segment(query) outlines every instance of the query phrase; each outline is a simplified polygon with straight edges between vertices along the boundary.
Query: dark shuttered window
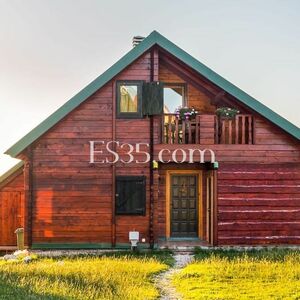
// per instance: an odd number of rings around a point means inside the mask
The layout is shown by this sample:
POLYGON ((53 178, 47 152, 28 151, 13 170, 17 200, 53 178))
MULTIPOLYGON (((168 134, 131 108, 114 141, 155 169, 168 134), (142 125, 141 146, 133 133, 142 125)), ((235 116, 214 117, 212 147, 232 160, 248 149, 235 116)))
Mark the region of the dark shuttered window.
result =
POLYGON ((150 82, 148 83, 144 83, 143 88, 143 114, 146 115, 158 115, 163 114, 163 83, 161 82, 150 82))
POLYGON ((128 215, 145 215, 146 207, 146 180, 145 176, 116 176, 116 199, 115 203, 116 205, 116 214, 121 215, 123 214, 128 215))

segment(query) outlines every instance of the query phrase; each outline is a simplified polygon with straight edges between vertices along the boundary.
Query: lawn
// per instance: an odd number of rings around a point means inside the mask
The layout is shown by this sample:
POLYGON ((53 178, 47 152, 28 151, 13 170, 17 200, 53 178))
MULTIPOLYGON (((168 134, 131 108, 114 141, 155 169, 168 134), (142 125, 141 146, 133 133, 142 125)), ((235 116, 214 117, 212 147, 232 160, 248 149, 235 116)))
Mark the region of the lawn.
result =
POLYGON ((185 299, 262 299, 300 299, 300 252, 289 250, 266 250, 246 252, 228 251, 223 251, 219 250, 211 251, 198 250, 196 254, 196 261, 186 267, 174 276, 172 282, 185 299))
POLYGON ((161 254, 145 254, 130 256, 123 254, 108 255, 101 257, 84 257, 52 259, 39 259, 29 264, 19 263, 0 262, 0 299, 107 299, 154 299, 158 297, 159 293, 153 285, 152 280, 154 275, 168 268, 168 264, 172 264, 172 259, 170 253, 163 253, 161 254))

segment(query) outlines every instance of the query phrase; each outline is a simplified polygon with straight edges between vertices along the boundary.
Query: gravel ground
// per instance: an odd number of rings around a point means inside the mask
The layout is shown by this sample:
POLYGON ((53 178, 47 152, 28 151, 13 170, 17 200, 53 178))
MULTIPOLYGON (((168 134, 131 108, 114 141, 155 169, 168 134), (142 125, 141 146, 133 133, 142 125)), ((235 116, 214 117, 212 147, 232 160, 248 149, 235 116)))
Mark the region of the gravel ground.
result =
POLYGON ((30 250, 30 253, 32 253, 36 254, 40 257, 61 257, 59 256, 69 257, 81 255, 91 255, 98 256, 102 254, 114 252, 127 251, 125 250, 117 250, 109 249, 107 250, 101 249, 97 250, 47 250, 30 250))
POLYGON ((172 276, 183 268, 189 263, 193 261, 194 255, 190 252, 177 252, 174 256, 175 262, 174 266, 166 271, 158 275, 155 279, 155 283, 156 287, 160 290, 161 295, 160 299, 163 300, 179 300, 183 298, 178 294, 173 286, 172 287, 171 280, 172 276))

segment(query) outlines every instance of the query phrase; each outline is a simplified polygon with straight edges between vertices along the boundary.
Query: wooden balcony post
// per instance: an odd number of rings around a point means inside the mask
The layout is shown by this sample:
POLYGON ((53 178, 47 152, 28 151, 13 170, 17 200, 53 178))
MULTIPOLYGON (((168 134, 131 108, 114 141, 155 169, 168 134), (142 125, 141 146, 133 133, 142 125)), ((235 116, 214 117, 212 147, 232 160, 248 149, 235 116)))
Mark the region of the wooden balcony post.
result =
POLYGON ((232 144, 232 120, 228 120, 228 144, 232 144))
POLYGON ((182 144, 185 144, 186 142, 185 134, 186 132, 186 125, 185 121, 182 121, 182 144))
POLYGON ((215 124, 216 119, 214 114, 200 114, 198 115, 199 121, 199 142, 201 145, 205 145, 214 144, 215 142, 216 131, 215 124))
POLYGON ((252 119, 253 121, 252 117, 253 116, 248 116, 248 144, 252 144, 252 119))
POLYGON ((175 118, 175 144, 178 144, 179 142, 179 128, 178 124, 179 122, 178 118, 175 118))
POLYGON ((235 117, 235 144, 239 144, 239 117, 237 114, 235 117))
POLYGON ((242 139, 241 143, 244 144, 245 144, 245 115, 243 115, 241 116, 242 120, 242 131, 241 129, 242 135, 242 139))
POLYGON ((200 122, 199 115, 196 116, 196 120, 195 135, 195 143, 198 144, 199 144, 200 127, 200 122))

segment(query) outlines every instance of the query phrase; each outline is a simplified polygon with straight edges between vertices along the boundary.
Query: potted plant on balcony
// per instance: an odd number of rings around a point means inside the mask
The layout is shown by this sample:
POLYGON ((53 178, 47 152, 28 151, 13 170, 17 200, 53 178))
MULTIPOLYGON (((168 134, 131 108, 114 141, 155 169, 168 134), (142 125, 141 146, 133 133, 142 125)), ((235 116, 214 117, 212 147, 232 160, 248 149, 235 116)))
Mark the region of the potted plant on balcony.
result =
POLYGON ((217 116, 222 120, 230 120, 234 119, 237 114, 239 114, 239 110, 235 109, 236 108, 225 107, 221 107, 216 110, 216 112, 217 116))
POLYGON ((183 107, 179 106, 181 107, 176 108, 175 113, 176 118, 181 122, 195 119, 195 118, 198 113, 193 107, 189 108, 190 107, 183 107))

